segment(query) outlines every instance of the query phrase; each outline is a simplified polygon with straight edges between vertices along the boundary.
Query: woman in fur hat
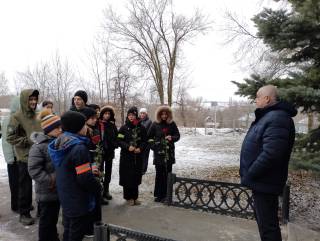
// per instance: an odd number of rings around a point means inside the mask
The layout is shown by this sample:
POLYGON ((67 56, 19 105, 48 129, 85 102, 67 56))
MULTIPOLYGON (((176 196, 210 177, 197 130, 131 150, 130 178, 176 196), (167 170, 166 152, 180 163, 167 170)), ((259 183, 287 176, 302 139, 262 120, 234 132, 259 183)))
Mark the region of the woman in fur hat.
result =
POLYGON ((180 138, 180 134, 176 124, 173 119, 172 109, 168 106, 160 106, 157 110, 155 116, 155 120, 149 130, 148 135, 148 140, 154 153, 154 164, 156 169, 156 173, 154 193, 155 201, 157 202, 161 202, 165 201, 167 186, 167 179, 168 173, 172 172, 172 166, 175 162, 175 144, 180 138))
POLYGON ((119 146, 121 147, 120 160, 120 166, 119 170, 120 174, 120 185, 123 186, 123 196, 126 201, 127 199, 127 204, 131 206, 142 204, 138 200, 138 187, 141 183, 142 175, 142 153, 146 145, 147 138, 146 137, 146 132, 145 128, 141 124, 138 118, 138 111, 136 107, 132 107, 127 111, 127 116, 126 123, 119 130, 118 136, 119 146))

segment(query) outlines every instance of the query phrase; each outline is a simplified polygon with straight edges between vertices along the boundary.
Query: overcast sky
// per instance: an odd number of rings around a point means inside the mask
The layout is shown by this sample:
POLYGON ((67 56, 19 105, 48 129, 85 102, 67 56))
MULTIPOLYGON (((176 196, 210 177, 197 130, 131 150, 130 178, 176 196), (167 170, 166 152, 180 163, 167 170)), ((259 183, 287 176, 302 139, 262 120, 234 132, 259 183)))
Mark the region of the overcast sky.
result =
MULTIPOLYGON (((100 29, 103 18, 103 11, 109 3, 114 5, 121 6, 121 0, 0 0, 0 71, 4 71, 11 82, 16 71, 25 71, 28 66, 32 67, 35 63, 49 60, 58 49, 61 56, 65 56, 81 69, 86 58, 95 36, 100 29)), ((269 1, 251 0, 172 0, 178 10, 187 14, 193 12, 195 8, 200 8, 214 21, 213 30, 207 35, 197 37, 191 45, 184 46, 184 57, 190 71, 189 79, 192 80, 194 88, 190 92, 194 97, 201 96, 208 100, 227 101, 234 93, 236 89, 230 80, 241 80, 250 74, 241 70, 238 64, 234 63, 233 48, 221 45, 225 36, 223 32, 215 31, 223 21, 223 14, 226 9, 236 12, 240 16, 246 16, 250 18, 261 9, 260 2, 268 5, 269 1)))

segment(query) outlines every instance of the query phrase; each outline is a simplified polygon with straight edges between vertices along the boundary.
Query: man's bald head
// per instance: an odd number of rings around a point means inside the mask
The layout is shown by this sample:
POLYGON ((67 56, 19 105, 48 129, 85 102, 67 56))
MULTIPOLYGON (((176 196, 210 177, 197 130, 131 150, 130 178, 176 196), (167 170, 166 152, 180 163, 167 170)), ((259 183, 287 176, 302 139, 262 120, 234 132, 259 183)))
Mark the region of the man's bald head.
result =
POLYGON ((271 85, 267 85, 262 87, 257 91, 256 98, 256 106, 259 108, 263 108, 267 106, 269 106, 276 103, 278 95, 277 89, 276 86, 271 85))

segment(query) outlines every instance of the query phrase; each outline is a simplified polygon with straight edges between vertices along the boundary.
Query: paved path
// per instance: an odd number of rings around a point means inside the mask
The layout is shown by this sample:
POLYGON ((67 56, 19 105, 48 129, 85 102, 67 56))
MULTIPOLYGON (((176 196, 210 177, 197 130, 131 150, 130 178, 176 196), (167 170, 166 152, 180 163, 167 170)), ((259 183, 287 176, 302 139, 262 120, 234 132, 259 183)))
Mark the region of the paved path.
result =
POLYGON ((162 204, 155 203, 150 200, 145 201, 141 206, 127 206, 118 194, 111 203, 103 209, 104 223, 110 223, 153 234, 160 236, 178 240, 193 241, 230 241, 234 240, 241 241, 254 241, 259 240, 259 237, 255 221, 225 216, 173 207, 169 207, 162 204))

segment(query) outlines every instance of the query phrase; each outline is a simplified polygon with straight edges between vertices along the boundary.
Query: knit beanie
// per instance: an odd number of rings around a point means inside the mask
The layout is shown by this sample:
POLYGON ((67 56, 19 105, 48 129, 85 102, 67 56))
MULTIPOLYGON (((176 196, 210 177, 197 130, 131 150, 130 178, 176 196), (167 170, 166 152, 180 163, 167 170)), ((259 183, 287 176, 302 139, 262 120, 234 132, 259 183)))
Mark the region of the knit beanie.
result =
POLYGON ((37 97, 37 99, 39 95, 39 91, 38 90, 34 90, 30 96, 28 97, 37 97))
POLYGON ((140 113, 148 113, 146 108, 141 108, 139 112, 140 113))
POLYGON ((100 106, 96 104, 90 104, 87 106, 95 110, 99 109, 100 111, 100 106))
POLYGON ((66 111, 61 117, 61 122, 62 128, 65 132, 66 131, 73 133, 76 133, 80 131, 83 127, 85 125, 86 117, 82 114, 78 112, 74 111, 66 111))
POLYGON ((134 107, 130 107, 127 112, 127 116, 130 114, 132 114, 136 116, 137 119, 138 117, 138 111, 137 107, 133 106, 134 107))
POLYGON ((77 96, 81 98, 84 102, 86 104, 88 100, 88 97, 86 92, 82 90, 79 90, 75 92, 74 97, 77 96))
POLYGON ((90 119, 92 117, 97 115, 96 111, 93 109, 88 107, 84 107, 80 112, 86 117, 86 120, 90 119))
POLYGON ((59 128, 57 127, 61 126, 61 121, 59 116, 53 114, 51 110, 49 109, 45 109, 39 113, 39 117, 41 124, 41 126, 43 130, 46 135, 56 128, 59 128))

